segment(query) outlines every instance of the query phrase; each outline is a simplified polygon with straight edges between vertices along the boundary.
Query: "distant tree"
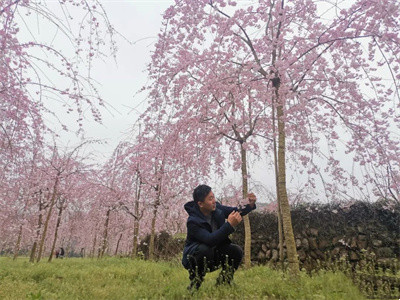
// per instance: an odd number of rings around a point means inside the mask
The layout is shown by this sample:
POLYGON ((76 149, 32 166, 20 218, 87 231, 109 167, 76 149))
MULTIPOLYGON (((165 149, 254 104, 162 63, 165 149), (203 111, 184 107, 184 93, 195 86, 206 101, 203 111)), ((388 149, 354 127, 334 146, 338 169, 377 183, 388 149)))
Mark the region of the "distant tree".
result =
MULTIPOLYGON (((50 186, 45 185, 54 179, 53 174, 42 177, 36 171, 45 168, 46 149, 45 136, 54 135, 58 130, 53 124, 58 124, 65 130, 69 129, 57 112, 60 108, 67 113, 76 113, 78 133, 83 129, 83 119, 89 116, 85 113, 89 110, 95 121, 101 122, 99 106, 105 105, 96 89, 96 85, 91 73, 92 62, 105 56, 104 50, 108 45, 112 56, 117 49, 113 40, 114 30, 100 1, 94 0, 75 1, 69 0, 51 1, 5 0, 0 2, 0 167, 1 190, 6 190, 16 183, 25 191, 23 194, 27 204, 25 215, 27 219, 37 205, 37 221, 36 239, 33 244, 31 261, 35 256, 39 246, 38 261, 42 255, 49 219, 54 206, 59 198, 55 192, 60 183, 56 181, 50 186), (38 238, 43 229, 44 234, 38 246, 38 238), (52 127, 45 120, 53 122, 52 127), (44 212, 48 213, 44 219, 44 212)), ((16 206, 7 201, 5 206, 10 205, 10 212, 16 206)), ((22 233, 22 226, 18 232, 22 233)))

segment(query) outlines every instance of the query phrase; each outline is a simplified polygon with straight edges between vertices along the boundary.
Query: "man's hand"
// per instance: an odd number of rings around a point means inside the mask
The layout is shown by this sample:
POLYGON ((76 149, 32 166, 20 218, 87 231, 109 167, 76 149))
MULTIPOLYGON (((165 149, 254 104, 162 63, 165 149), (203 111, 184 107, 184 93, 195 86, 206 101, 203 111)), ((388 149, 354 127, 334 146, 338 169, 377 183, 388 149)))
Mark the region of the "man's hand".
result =
POLYGON ((233 211, 228 217, 227 221, 229 222, 232 227, 236 227, 242 220, 242 218, 239 212, 235 211, 233 211))
POLYGON ((254 207, 256 200, 257 199, 254 193, 249 193, 248 195, 249 205, 252 207, 254 207))

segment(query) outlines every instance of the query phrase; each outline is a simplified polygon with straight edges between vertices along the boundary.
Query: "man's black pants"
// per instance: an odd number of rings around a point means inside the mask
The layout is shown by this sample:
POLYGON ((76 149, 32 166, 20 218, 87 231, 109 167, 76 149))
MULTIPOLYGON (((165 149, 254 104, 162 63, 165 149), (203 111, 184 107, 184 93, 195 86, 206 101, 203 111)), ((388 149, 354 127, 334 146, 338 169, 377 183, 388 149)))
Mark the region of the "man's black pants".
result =
POLYGON ((189 265, 188 272, 189 270, 189 277, 192 284, 196 284, 198 289, 206 273, 214 271, 220 267, 222 267, 222 271, 217 280, 217 284, 226 283, 231 283, 235 270, 237 270, 241 262, 243 255, 242 249, 237 244, 227 244, 214 247, 210 247, 204 244, 200 244, 192 255, 188 255, 189 265))

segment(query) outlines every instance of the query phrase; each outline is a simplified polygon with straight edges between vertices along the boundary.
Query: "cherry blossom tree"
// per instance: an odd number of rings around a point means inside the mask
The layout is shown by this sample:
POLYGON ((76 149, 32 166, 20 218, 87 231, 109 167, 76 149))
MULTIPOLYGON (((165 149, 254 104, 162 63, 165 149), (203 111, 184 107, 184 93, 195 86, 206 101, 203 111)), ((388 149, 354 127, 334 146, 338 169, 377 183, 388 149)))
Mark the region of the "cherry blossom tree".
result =
MULTIPOLYGON (((37 227, 31 253, 32 262, 37 252, 39 261, 45 246, 48 227, 52 227, 53 209, 55 205, 65 199, 55 191, 65 185, 59 177, 45 176, 39 171, 46 167, 45 156, 42 152, 47 150, 44 137, 57 131, 48 122, 59 123, 65 131, 70 129, 56 112, 57 105, 68 114, 75 112, 79 133, 83 127, 83 120, 91 115, 95 121, 101 122, 99 107, 105 105, 98 92, 91 73, 91 67, 95 60, 108 54, 104 50, 114 55, 116 48, 113 38, 114 30, 100 1, 90 0, 77 2, 70 0, 40 2, 28 0, 5 0, 0 3, 0 143, 0 157, 2 189, 20 191, 12 196, 5 204, 10 213, 19 206, 25 207, 21 217, 25 225, 20 227, 15 249, 17 254, 21 240, 22 229, 28 231, 30 215, 36 217, 37 227), (36 165, 36 171, 32 171, 31 165, 36 165), (68 41, 60 44, 59 40, 68 41)), ((55 228, 54 244, 57 239, 58 222, 55 228)), ((59 208, 60 223, 63 204, 59 208)))
MULTIPOLYGON (((137 156, 141 162, 142 178, 146 191, 146 197, 152 199, 151 204, 152 210, 149 255, 150 260, 154 258, 154 250, 157 219, 159 215, 160 208, 175 210, 182 207, 187 198, 181 196, 192 190, 194 185, 205 176, 208 170, 207 166, 199 165, 200 160, 194 159, 196 150, 196 146, 192 148, 193 157, 186 150, 188 137, 180 124, 174 124, 163 122, 158 123, 148 122, 147 126, 138 141, 136 151, 142 155, 137 156)), ((141 117, 148 118, 152 115, 149 112, 141 117)))
MULTIPOLYGON (((287 150, 292 164, 303 165, 309 174, 331 173, 333 183, 325 183, 325 190, 333 196, 338 190, 344 192, 339 186, 353 185, 358 186, 354 176, 348 175, 336 156, 338 147, 344 144, 348 156, 358 164, 393 165, 392 172, 397 170, 396 155, 399 148, 399 140, 390 129, 394 127, 400 128, 397 116, 399 107, 399 45, 400 38, 398 23, 400 10, 396 1, 389 0, 383 1, 359 0, 348 5, 326 2, 318 5, 312 1, 260 1, 237 7, 237 2, 221 0, 178 1, 165 12, 163 24, 149 70, 150 77, 153 81, 150 97, 152 107, 161 111, 176 110, 176 117, 187 118, 186 111, 179 108, 183 103, 199 101, 200 95, 196 80, 204 81, 206 86, 214 86, 212 90, 204 91, 203 101, 210 97, 214 90, 225 91, 226 81, 213 80, 207 75, 225 71, 228 76, 230 68, 242 66, 241 81, 253 88, 249 83, 258 83, 253 102, 270 104, 265 114, 270 121, 277 120, 277 127, 265 127, 265 135, 272 139, 277 135, 277 187, 291 274, 297 274, 299 268, 291 221, 286 182, 287 150), (322 169, 318 159, 327 162, 322 169)), ((315 179, 311 176, 308 184, 315 185, 315 179)), ((243 99, 236 99, 238 107, 243 99)), ((371 178, 370 174, 364 174, 366 178, 371 178)))
MULTIPOLYGON (((49 178, 49 207, 47 208, 46 217, 43 226, 43 231, 41 234, 41 238, 37 258, 37 263, 41 260, 50 220, 52 216, 53 210, 57 202, 63 207, 65 201, 61 192, 61 185, 65 185, 65 181, 78 174, 84 171, 85 165, 82 161, 84 161, 86 157, 81 155, 81 150, 89 141, 81 144, 66 153, 60 153, 57 146, 54 146, 52 150, 52 155, 45 166, 42 170, 49 178)), ((53 246, 54 246, 57 239, 57 229, 56 231, 53 246)), ((49 261, 51 261, 53 253, 50 253, 49 261)))
POLYGON ((9 115, 8 119, 17 122, 22 129, 25 119, 32 118, 30 124, 35 130, 39 129, 42 114, 46 111, 52 113, 47 104, 43 101, 50 98, 59 100, 68 113, 74 110, 74 106, 79 115, 78 122, 82 127, 83 110, 87 108, 91 111, 95 120, 100 121, 100 113, 97 107, 102 102, 93 83, 90 71, 93 60, 97 57, 105 55, 101 52, 106 44, 110 45, 113 54, 116 48, 112 38, 114 31, 100 2, 95 0, 90 0, 78 2, 69 0, 62 0, 50 3, 45 2, 41 3, 27 0, 5 0, 0 6, 2 53, 2 65, 1 92, 7 102, 9 112, 19 107, 19 114, 9 115), (32 36, 23 33, 30 29, 25 27, 32 24, 43 27, 50 32, 51 37, 31 31, 32 36), (58 49, 56 41, 59 37, 69 42, 62 44, 62 49, 58 49), (10 98, 11 92, 17 92, 10 98), (87 68, 81 68, 86 63, 87 68), (111 39, 107 42, 107 35, 111 39))

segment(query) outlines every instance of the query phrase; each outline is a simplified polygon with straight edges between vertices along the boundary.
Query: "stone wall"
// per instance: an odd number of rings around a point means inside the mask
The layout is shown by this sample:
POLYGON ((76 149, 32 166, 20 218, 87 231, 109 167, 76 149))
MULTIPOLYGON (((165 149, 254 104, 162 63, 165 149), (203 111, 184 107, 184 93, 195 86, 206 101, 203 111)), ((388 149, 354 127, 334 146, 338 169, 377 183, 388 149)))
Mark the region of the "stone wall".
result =
MULTIPOLYGON (((292 209, 292 219, 297 249, 300 261, 303 267, 312 268, 316 261, 333 260, 341 258, 351 262, 361 262, 366 256, 381 260, 400 258, 400 205, 395 203, 379 202, 373 204, 362 202, 356 202, 350 206, 330 205, 305 205, 292 209)), ((279 244, 276 214, 251 212, 250 217, 252 236, 252 261, 259 263, 276 263, 279 258, 279 244)), ((243 246, 244 225, 238 227, 231 239, 236 243, 243 246)), ((284 256, 286 259, 286 249, 284 249, 284 256)))

